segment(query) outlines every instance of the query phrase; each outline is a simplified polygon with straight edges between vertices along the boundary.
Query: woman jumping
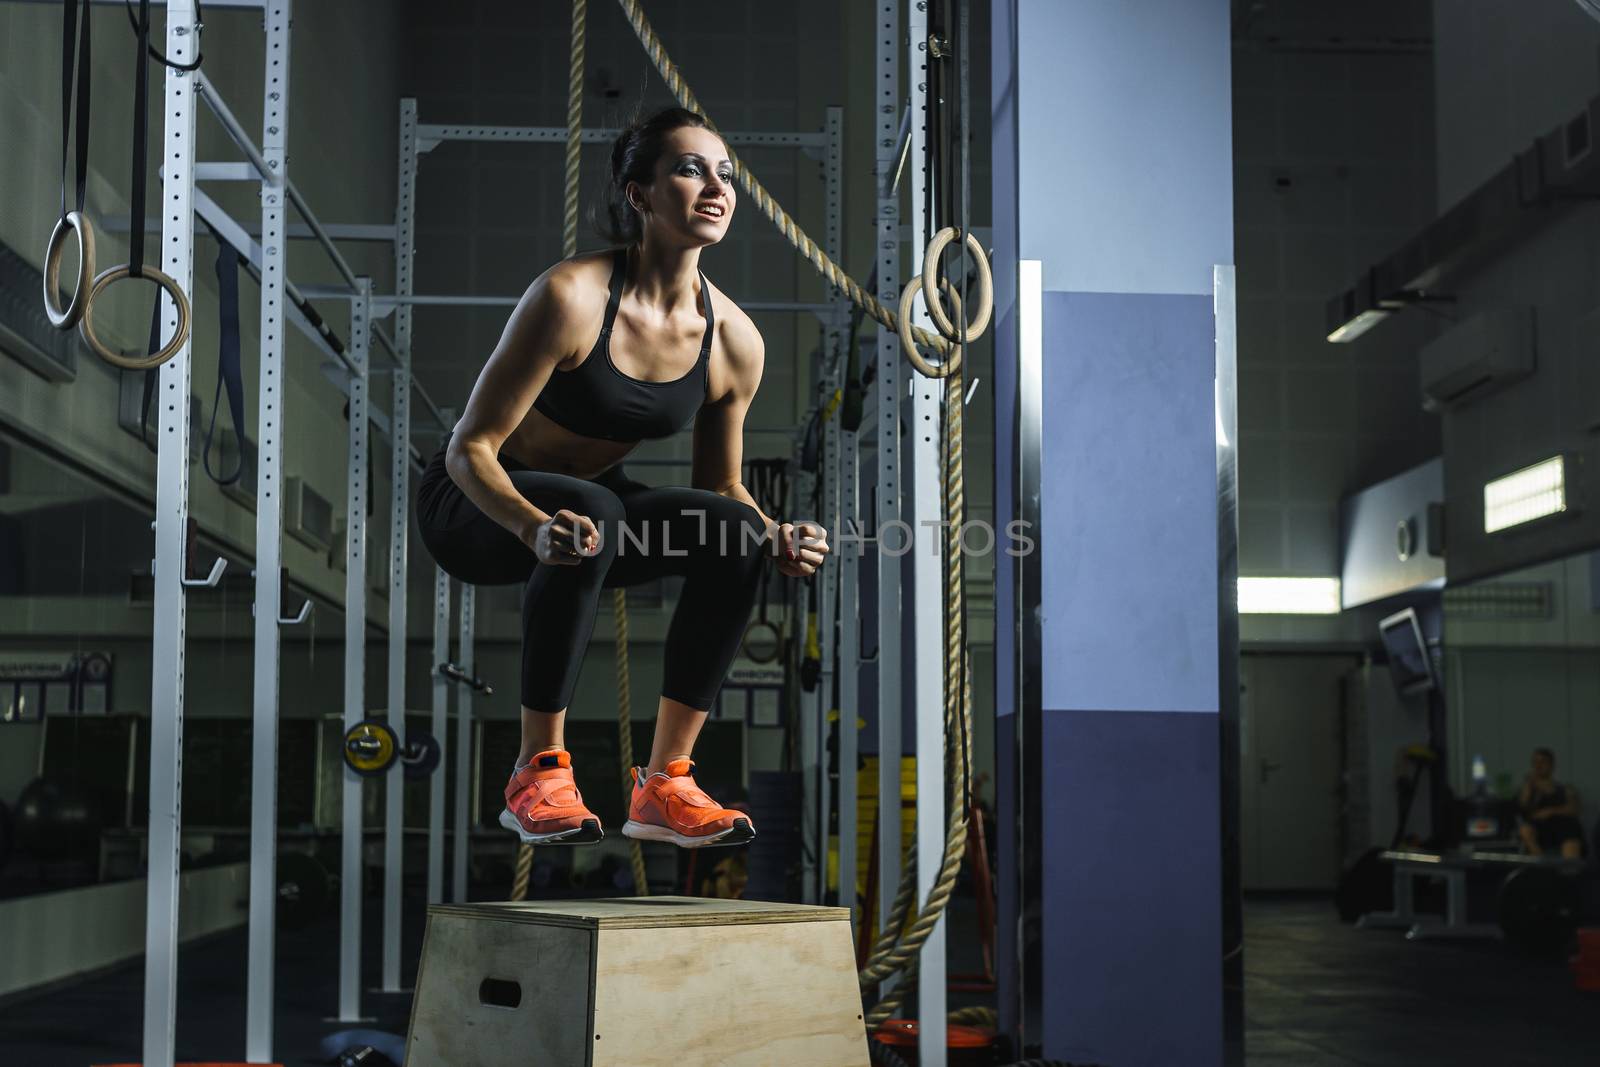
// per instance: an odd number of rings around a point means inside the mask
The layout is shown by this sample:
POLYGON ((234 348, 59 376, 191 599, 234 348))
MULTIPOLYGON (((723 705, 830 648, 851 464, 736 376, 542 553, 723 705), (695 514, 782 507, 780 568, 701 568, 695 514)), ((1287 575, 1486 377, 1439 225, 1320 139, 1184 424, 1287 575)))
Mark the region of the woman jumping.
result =
POLYGON ((741 482, 743 423, 763 373, 764 343, 752 321, 698 271, 700 250, 723 239, 736 204, 727 147, 698 114, 673 107, 621 132, 612 150, 606 236, 622 247, 562 260, 536 279, 518 304, 475 384, 461 419, 429 464, 418 489, 420 538, 442 569, 473 585, 523 583, 522 742, 499 821, 530 844, 592 842, 603 836, 599 821, 582 803, 563 742, 564 719, 593 628, 601 589, 631 585, 669 574, 686 579, 666 639, 663 683, 649 763, 636 768, 625 836, 693 847, 742 843, 755 835, 748 816, 718 805, 693 782, 692 747, 742 640, 766 553, 775 553, 777 570, 793 578, 813 575, 829 552, 824 531, 814 523, 779 523, 761 512, 741 482), (641 440, 671 436, 694 420, 691 487, 650 488, 627 477, 620 462, 641 440))

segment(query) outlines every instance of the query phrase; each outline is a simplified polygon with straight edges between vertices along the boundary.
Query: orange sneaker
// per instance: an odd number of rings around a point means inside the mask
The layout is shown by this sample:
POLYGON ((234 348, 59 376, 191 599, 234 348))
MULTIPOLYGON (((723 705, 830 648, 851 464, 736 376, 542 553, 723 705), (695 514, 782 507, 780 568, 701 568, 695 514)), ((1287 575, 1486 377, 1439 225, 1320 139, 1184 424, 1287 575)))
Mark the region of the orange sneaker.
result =
POLYGON ((644 768, 634 767, 633 772, 635 782, 627 821, 622 829, 623 836, 643 840, 668 842, 687 848, 744 844, 756 836, 751 821, 745 813, 721 807, 696 785, 692 777, 694 766, 691 760, 685 758, 670 761, 665 771, 646 776, 644 768))
POLYGON ((501 826, 517 833, 524 843, 535 845, 592 843, 604 838, 600 822, 585 806, 574 782, 569 752, 556 749, 539 753, 525 766, 514 773, 505 789, 506 805, 499 818, 501 826))

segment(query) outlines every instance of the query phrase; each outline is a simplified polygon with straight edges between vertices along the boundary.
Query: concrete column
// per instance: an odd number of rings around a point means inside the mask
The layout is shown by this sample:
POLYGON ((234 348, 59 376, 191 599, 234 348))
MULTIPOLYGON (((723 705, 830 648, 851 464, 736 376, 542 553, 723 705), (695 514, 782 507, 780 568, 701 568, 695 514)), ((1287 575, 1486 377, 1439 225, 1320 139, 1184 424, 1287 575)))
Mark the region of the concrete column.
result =
POLYGON ((1230 318, 1232 270, 1232 213, 1229 5, 1225 0, 1078 1, 1005 0, 993 10, 994 203, 997 291, 997 515, 1033 520, 1031 552, 998 558, 996 619, 997 743, 1000 795, 1002 1024, 1029 1053, 1126 1065, 1223 1063, 1223 861, 1219 660, 1227 660, 1228 631, 1219 621, 1219 521, 1218 322, 1230 318))

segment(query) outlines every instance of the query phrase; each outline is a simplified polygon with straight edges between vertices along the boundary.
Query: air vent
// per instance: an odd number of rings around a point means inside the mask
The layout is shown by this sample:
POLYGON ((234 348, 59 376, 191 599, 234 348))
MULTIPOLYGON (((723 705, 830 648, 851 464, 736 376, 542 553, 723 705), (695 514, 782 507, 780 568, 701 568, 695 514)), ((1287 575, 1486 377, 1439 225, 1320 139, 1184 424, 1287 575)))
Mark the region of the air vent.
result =
POLYGON ((1425 346, 1420 353, 1420 377, 1426 406, 1432 410, 1459 407, 1533 375, 1536 363, 1535 318, 1531 308, 1507 308, 1484 312, 1461 323, 1425 346))
POLYGON ((290 476, 285 480, 284 509, 284 531, 319 550, 326 551, 333 544, 333 508, 329 502, 297 476, 290 476))
POLYGON ((40 376, 52 382, 70 382, 76 379, 77 339, 74 331, 60 331, 51 326, 43 311, 43 275, 7 245, 0 241, 0 349, 40 376))

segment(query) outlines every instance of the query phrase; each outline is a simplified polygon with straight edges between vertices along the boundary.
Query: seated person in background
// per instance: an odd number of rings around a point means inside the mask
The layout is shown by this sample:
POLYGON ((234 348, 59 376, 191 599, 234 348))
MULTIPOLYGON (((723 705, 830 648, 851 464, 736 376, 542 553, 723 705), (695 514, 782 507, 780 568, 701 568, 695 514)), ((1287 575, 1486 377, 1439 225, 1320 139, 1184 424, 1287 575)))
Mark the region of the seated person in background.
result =
POLYGON ((1580 858, 1583 851, 1583 831, 1579 820, 1580 802, 1576 788, 1557 782, 1553 777, 1555 758, 1551 749, 1541 747, 1533 751, 1531 772, 1524 782, 1518 798, 1523 821, 1519 827, 1519 836, 1526 851, 1534 856, 1556 851, 1564 858, 1580 858))

